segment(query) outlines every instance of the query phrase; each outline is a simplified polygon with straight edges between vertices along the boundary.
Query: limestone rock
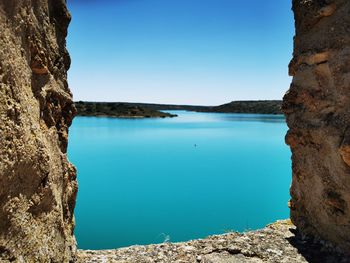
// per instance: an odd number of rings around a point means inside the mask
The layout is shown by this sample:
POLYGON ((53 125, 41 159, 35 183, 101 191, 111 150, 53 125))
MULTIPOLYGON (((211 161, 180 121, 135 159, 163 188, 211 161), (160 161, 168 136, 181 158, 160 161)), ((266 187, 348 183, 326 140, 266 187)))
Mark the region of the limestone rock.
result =
POLYGON ((243 233, 230 233, 222 235, 211 236, 207 238, 179 243, 165 243, 156 245, 140 246, 134 246, 113 250, 92 251, 88 250, 82 250, 78 251, 78 263, 182 263, 260 263, 264 262, 279 263, 297 263, 310 262, 345 263, 349 262, 346 258, 335 253, 331 253, 324 248, 316 244, 300 239, 299 235, 295 235, 295 226, 288 220, 279 221, 260 230, 243 233))
POLYGON ((321 240, 327 240, 332 246, 342 249, 345 253, 350 253, 350 113, 350 18, 349 14, 350 6, 350 0, 293 0, 293 8, 295 15, 296 35, 294 45, 294 57, 290 65, 290 74, 294 77, 290 89, 284 98, 283 109, 286 115, 289 129, 286 139, 292 150, 293 172, 293 180, 291 188, 291 219, 303 234, 321 240))
POLYGON ((0 143, 0 261, 37 262, 68 262, 74 259, 76 247, 73 235, 74 222, 73 213, 77 188, 75 168, 68 162, 66 154, 68 128, 75 113, 71 95, 67 83, 67 71, 70 65, 70 59, 65 46, 65 39, 70 18, 64 0, 0 0, 0 143))

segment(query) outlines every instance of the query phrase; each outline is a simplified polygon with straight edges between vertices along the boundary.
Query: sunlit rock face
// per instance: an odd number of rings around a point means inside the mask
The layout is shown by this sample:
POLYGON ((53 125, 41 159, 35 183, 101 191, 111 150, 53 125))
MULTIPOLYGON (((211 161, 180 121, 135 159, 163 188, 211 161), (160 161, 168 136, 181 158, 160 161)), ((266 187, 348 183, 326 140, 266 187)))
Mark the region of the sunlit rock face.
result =
POLYGON ((283 109, 287 117, 287 122, 290 129, 286 137, 286 141, 290 146, 292 151, 293 171, 293 180, 291 188, 291 217, 293 222, 304 235, 326 240, 350 254, 350 0, 293 0, 293 8, 295 15, 296 35, 294 43, 294 57, 290 64, 289 69, 293 79, 290 89, 285 96, 283 109))
POLYGON ((74 259, 76 247, 73 235, 74 222, 73 213, 77 189, 75 168, 68 162, 66 154, 68 128, 75 113, 71 95, 67 83, 67 71, 70 65, 70 59, 65 47, 65 39, 70 16, 66 8, 65 0, 0 0, 0 196, 0 261, 37 262, 68 262, 74 259))

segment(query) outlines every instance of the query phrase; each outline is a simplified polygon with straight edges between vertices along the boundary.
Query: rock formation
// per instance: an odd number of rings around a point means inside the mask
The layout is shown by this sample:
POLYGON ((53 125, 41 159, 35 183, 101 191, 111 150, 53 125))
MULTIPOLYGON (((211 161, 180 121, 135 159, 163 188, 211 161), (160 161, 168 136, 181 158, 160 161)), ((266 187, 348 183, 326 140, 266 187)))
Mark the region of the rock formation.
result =
POLYGON ((68 126, 70 125, 75 112, 67 82, 67 71, 70 65, 70 59, 65 47, 65 39, 70 16, 66 8, 65 0, 0 0, 0 143, 0 261, 37 262, 69 262, 75 258, 75 240, 73 236, 74 221, 73 214, 77 189, 75 168, 68 162, 66 154, 68 126))
POLYGON ((113 250, 91 251, 78 251, 78 263, 100 263, 104 262, 113 263, 221 263, 284 263, 300 263, 315 262, 320 263, 324 262, 331 263, 349 263, 347 259, 341 256, 323 249, 322 246, 316 245, 310 242, 306 242, 296 238, 294 234, 295 228, 288 219, 285 221, 279 221, 260 230, 243 233, 230 233, 222 235, 212 236, 205 239, 201 239, 179 243, 164 243, 155 245, 141 246, 135 246, 113 250))
POLYGON ((350 0, 293 0, 293 8, 295 15, 296 35, 294 45, 294 57, 290 64, 289 69, 293 79, 289 92, 285 95, 283 109, 287 117, 287 122, 290 129, 286 137, 286 141, 290 146, 292 151, 293 173, 293 180, 291 188, 291 219, 301 232, 306 236, 326 241, 350 254, 350 86, 350 0))

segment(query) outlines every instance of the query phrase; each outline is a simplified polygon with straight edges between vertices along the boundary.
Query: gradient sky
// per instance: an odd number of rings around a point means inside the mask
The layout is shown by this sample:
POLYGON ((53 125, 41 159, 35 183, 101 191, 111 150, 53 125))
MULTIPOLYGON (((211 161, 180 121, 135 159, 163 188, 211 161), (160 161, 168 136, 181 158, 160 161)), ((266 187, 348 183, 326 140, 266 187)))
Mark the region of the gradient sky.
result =
POLYGON ((210 105, 222 104, 234 100, 263 99, 281 99, 290 84, 287 67, 292 55, 292 44, 294 32, 294 24, 290 0, 132 0, 68 0, 68 5, 73 17, 69 30, 67 43, 72 59, 72 64, 69 74, 70 87, 74 95, 74 100, 147 102, 160 103, 210 105))

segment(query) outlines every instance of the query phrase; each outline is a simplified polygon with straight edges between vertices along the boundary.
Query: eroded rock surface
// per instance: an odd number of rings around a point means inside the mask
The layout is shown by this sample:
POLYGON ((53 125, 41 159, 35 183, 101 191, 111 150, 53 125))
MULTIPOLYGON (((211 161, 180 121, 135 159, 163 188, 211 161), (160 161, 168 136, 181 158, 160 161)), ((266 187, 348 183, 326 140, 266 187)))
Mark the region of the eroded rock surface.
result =
POLYGON ((290 65, 290 74, 294 77, 289 92, 285 95, 283 109, 287 117, 287 122, 290 129, 285 139, 292 149, 293 173, 293 180, 291 190, 291 219, 304 235, 326 240, 346 253, 350 253, 350 0, 293 0, 293 8, 295 15, 296 34, 294 48, 294 57, 290 65))
POLYGON ((74 259, 75 249, 73 214, 77 189, 75 168, 67 161, 66 155, 68 126, 70 125, 75 112, 67 82, 67 71, 70 65, 70 59, 65 47, 65 39, 70 18, 64 0, 0 0, 0 196, 0 261, 37 262, 67 262, 74 259))
POLYGON ((333 254, 319 246, 301 239, 295 235, 295 227, 288 221, 280 221, 270 225, 263 229, 242 234, 236 233, 230 233, 222 235, 212 236, 205 239, 195 240, 182 243, 165 243, 156 245, 142 246, 134 246, 115 250, 93 251, 85 250, 78 251, 78 263, 260 263, 264 262, 285 263, 321 262, 334 263, 348 263, 348 259, 334 253, 333 254))

